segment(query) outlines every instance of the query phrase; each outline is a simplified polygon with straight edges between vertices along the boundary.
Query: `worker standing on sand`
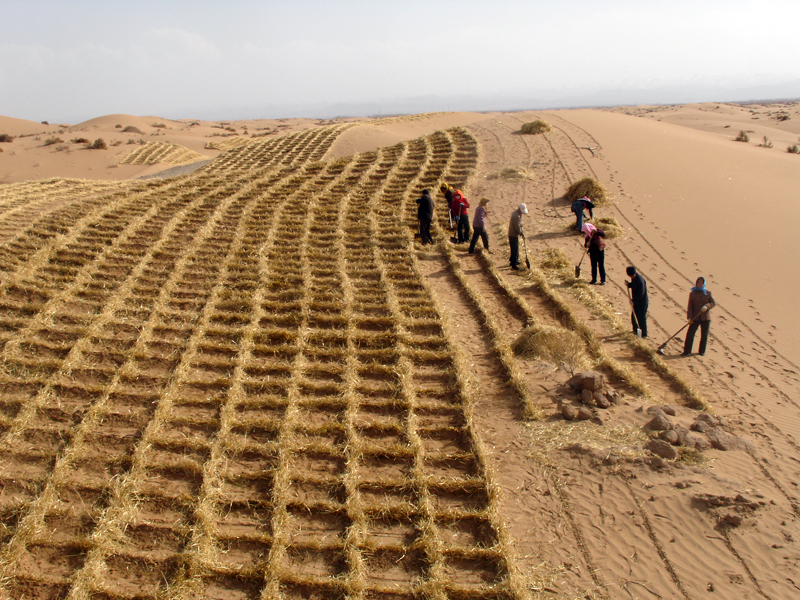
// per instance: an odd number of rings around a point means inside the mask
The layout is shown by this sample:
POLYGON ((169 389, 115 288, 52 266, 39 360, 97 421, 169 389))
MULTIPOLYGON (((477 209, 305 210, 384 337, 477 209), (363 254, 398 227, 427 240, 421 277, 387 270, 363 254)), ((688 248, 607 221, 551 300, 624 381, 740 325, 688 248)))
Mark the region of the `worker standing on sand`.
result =
POLYGON ((469 241, 470 231, 470 225, 468 215, 469 202, 460 190, 455 190, 453 196, 453 212, 457 220, 457 243, 465 243, 469 241))
POLYGON ((704 356, 706 350, 710 327, 710 316, 707 312, 716 305, 712 295, 705 287, 705 278, 699 277, 696 281, 696 285, 691 290, 689 297, 687 312, 687 318, 690 322, 686 335, 683 352, 681 356, 690 356, 695 334, 698 328, 701 328, 701 338, 698 352, 700 356, 704 356))
POLYGON ((433 200, 428 189, 424 189, 420 198, 416 200, 418 207, 418 214, 420 237, 422 245, 429 244, 434 244, 430 232, 431 223, 433 218, 434 210, 434 204, 433 200))
POLYGON ((489 198, 482 198, 477 209, 476 207, 473 223, 473 234, 469 249, 470 254, 474 253, 475 246, 478 238, 482 239, 483 245, 487 252, 492 253, 489 249, 488 233, 486 231, 485 222, 487 214, 487 209, 486 207, 489 202, 489 198))
POLYGON ((521 203, 516 210, 512 212, 509 224, 508 232, 510 251, 510 264, 512 269, 519 270, 518 262, 519 260, 519 236, 525 237, 524 234, 522 220, 522 215, 528 214, 528 210, 525 204, 521 203))
POLYGON ((440 190, 444 196, 447 205, 450 227, 451 231, 453 228, 453 219, 452 204, 454 192, 454 188, 450 185, 444 182, 440 186, 440 190))
POLYGON ((584 230, 588 230, 585 241, 585 245, 588 249, 591 265, 591 270, 592 276, 590 284, 594 285, 598 283, 597 281, 598 269, 600 276, 600 285, 605 285, 606 275, 604 264, 604 251, 606 244, 604 240, 605 236, 603 231, 587 223, 583 225, 584 230))
POLYGON ((584 216, 584 209, 589 210, 589 219, 593 218, 593 212, 594 204, 586 195, 582 198, 574 201, 571 207, 571 211, 576 214, 576 225, 575 229, 578 231, 582 231, 584 216))
POLYGON ((637 324, 643 338, 647 338, 647 313, 649 301, 646 282, 640 274, 638 274, 635 267, 630 266, 625 270, 631 281, 625 282, 631 293, 631 301, 632 311, 631 320, 634 333, 637 333, 637 324))

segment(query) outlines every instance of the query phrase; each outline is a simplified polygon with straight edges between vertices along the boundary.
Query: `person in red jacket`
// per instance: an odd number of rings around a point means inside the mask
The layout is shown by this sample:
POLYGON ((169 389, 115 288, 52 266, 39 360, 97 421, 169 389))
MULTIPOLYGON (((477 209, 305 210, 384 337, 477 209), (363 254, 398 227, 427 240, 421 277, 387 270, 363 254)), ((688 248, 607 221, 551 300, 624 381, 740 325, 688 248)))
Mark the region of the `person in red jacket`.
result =
POLYGON ((470 231, 470 226, 468 214, 469 203, 460 190, 455 190, 453 197, 453 213, 457 219, 457 243, 465 243, 469 241, 470 231))

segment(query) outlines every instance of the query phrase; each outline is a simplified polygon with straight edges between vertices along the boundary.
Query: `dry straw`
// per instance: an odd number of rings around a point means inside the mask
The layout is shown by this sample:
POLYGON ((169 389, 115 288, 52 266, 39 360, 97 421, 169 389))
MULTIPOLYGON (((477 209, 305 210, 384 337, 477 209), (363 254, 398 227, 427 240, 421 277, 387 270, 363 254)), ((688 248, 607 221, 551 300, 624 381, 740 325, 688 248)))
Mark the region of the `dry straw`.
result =
POLYGON ((587 177, 575 182, 570 185, 565 194, 565 198, 571 203, 578 199, 585 197, 589 197, 596 206, 603 205, 610 201, 607 191, 604 186, 595 179, 587 177))
POLYGON ((535 134, 546 133, 551 131, 551 125, 547 122, 541 119, 537 119, 532 122, 524 123, 519 131, 523 134, 535 134))
POLYGON ((562 327, 534 325, 525 328, 512 343, 513 350, 516 355, 525 358, 532 358, 547 361, 566 366, 571 373, 588 365, 588 360, 585 353, 585 344, 576 333, 562 327))

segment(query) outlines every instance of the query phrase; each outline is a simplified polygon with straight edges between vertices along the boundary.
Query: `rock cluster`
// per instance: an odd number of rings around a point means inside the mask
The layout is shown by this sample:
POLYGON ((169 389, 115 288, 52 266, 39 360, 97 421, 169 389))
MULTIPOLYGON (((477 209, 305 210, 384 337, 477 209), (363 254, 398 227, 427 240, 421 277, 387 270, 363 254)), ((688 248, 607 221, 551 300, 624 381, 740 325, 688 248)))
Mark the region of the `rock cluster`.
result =
POLYGON ((652 440, 648 447, 653 453, 666 459, 670 453, 664 445, 653 442, 663 442, 672 446, 680 446, 700 450, 704 450, 710 447, 725 451, 747 449, 747 443, 742 439, 723 430, 721 419, 707 413, 699 413, 688 429, 680 424, 676 424, 670 417, 676 416, 675 408, 667 405, 650 406, 646 411, 652 418, 646 423, 645 428, 654 432, 658 432, 658 440, 652 440))
POLYGON ((606 388, 604 376, 600 373, 592 372, 578 372, 566 382, 570 387, 577 391, 582 406, 578 407, 570 404, 562 404, 561 409, 562 414, 566 420, 586 420, 597 418, 593 409, 597 408, 606 409, 619 402, 619 395, 616 391, 606 388))

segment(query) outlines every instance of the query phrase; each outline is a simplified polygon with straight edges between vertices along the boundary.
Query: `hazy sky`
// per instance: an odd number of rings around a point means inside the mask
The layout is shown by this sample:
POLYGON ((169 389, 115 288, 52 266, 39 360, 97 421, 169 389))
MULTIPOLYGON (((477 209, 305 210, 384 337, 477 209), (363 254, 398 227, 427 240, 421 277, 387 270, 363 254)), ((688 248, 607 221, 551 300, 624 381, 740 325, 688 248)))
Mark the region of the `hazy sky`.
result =
POLYGON ((375 115, 418 105, 421 110, 491 109, 491 104, 542 102, 592 105, 608 103, 618 96, 626 103, 751 99, 724 96, 752 89, 778 97, 800 96, 800 0, 563 0, 537 1, 295 0, 159 1, 0 0, 0 114, 19 118, 73 122, 110 113, 202 118, 229 118, 290 116, 332 105, 344 111, 348 105, 375 115))

